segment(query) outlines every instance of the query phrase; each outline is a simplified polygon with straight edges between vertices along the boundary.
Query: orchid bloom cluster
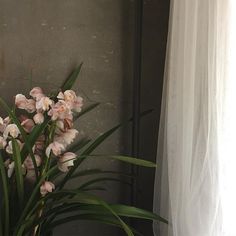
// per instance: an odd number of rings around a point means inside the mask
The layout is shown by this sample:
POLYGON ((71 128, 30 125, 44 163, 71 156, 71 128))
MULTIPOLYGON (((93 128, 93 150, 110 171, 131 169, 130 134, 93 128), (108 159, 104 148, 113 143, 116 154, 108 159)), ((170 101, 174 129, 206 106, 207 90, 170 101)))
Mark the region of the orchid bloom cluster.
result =
MULTIPOLYGON (((67 172, 69 167, 73 166, 73 162, 77 154, 70 152, 66 152, 67 146, 71 144, 78 134, 77 130, 73 128, 73 114, 76 112, 80 112, 83 104, 82 98, 76 95, 76 93, 72 90, 68 90, 58 93, 56 99, 53 99, 45 95, 42 89, 38 87, 34 87, 29 94, 29 98, 22 94, 17 94, 15 97, 15 104, 18 109, 24 110, 23 114, 19 116, 19 120, 26 133, 30 133, 37 124, 42 124, 46 119, 50 119, 49 124, 54 124, 53 137, 50 141, 47 133, 42 134, 36 141, 32 151, 34 155, 37 166, 38 167, 44 164, 47 158, 55 158, 57 161, 57 165, 60 171, 67 172)), ((24 141, 20 132, 16 124, 14 124, 8 116, 4 119, 0 117, 0 149, 4 149, 7 154, 8 158, 5 162, 5 164, 8 169, 8 177, 10 178, 14 171, 14 162, 12 157, 13 153, 12 138, 16 140, 20 149, 24 146, 24 141)), ((29 155, 24 161, 22 167, 25 172, 26 177, 32 178, 32 177, 35 172, 33 161, 29 155)), ((43 196, 50 192, 55 188, 54 184, 46 180, 41 186, 40 191, 43 196)))

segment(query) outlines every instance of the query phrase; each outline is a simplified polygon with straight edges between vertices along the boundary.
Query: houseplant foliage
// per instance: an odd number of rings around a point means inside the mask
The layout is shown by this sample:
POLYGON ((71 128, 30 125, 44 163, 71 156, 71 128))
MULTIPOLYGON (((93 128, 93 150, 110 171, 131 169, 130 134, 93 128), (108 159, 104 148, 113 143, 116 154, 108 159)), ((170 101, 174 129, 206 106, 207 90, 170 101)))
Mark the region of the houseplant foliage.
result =
POLYGON ((102 179, 119 181, 115 177, 118 173, 96 169, 83 170, 79 166, 89 158, 108 158, 131 164, 153 168, 156 164, 143 160, 125 156, 109 155, 94 155, 93 152, 98 146, 121 126, 120 124, 104 133, 94 140, 84 139, 75 139, 78 132, 73 126, 74 122, 87 112, 96 107, 97 103, 82 110, 83 99, 77 96, 72 89, 81 68, 81 64, 69 77, 57 92, 50 95, 45 95, 42 89, 38 87, 33 88, 27 96, 20 94, 15 95, 15 106, 11 109, 0 97, 0 105, 9 115, 5 118, 0 118, 0 168, 1 190, 0 235, 52 235, 54 228, 71 221, 80 220, 87 220, 96 221, 122 228, 128 236, 136 235, 136 231, 127 225, 125 218, 137 218, 163 221, 167 224, 166 220, 150 212, 130 206, 119 204, 111 204, 105 201, 92 190, 102 190, 101 185, 95 185, 101 181, 100 174, 113 176, 102 179), (73 179, 79 178, 83 176, 96 176, 92 180, 78 181, 79 185, 68 189, 66 184, 73 179))

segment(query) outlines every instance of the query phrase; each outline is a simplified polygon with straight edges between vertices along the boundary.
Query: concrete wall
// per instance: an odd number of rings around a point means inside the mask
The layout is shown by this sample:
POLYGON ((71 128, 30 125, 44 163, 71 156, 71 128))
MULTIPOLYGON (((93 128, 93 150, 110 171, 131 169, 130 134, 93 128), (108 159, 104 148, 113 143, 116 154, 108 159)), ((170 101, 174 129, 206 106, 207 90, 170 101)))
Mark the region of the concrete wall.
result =
MULTIPOLYGON (((95 110, 81 120, 79 124, 80 135, 88 135, 93 138, 112 127, 131 114, 132 95, 132 74, 133 58, 132 45, 134 38, 133 32, 134 8, 134 0, 59 0, 55 1, 35 0, 0 0, 0 96, 5 98, 9 102, 13 102, 13 95, 17 93, 26 93, 31 86, 43 86, 47 92, 58 87, 74 66, 83 61, 84 65, 78 82, 75 88, 85 99, 87 104, 94 102, 101 102, 100 107, 95 110)), ((144 62, 143 79, 143 109, 155 107, 156 111, 148 118, 144 119, 142 126, 142 156, 148 159, 155 160, 155 154, 157 131, 157 121, 159 113, 165 50, 166 31, 168 12, 168 0, 146 0, 144 10, 144 62), (156 89, 150 91, 150 84, 155 85, 156 89)), ((58 229, 54 235, 66 235, 101 236, 124 235, 120 231, 106 226, 102 226, 94 223, 83 222, 69 224, 58 229)), ((130 128, 127 126, 112 136, 102 147, 98 149, 96 153, 117 153, 130 154, 130 128)), ((139 180, 139 205, 151 209, 153 172, 142 170, 139 180)), ((106 183, 106 187, 110 190, 110 194, 102 194, 109 200, 127 202, 130 194, 128 188, 116 184, 106 183)), ((123 171, 126 167, 115 162, 98 160, 83 166, 84 169, 93 166, 123 171)), ((145 236, 152 236, 150 224, 140 224, 145 236)))

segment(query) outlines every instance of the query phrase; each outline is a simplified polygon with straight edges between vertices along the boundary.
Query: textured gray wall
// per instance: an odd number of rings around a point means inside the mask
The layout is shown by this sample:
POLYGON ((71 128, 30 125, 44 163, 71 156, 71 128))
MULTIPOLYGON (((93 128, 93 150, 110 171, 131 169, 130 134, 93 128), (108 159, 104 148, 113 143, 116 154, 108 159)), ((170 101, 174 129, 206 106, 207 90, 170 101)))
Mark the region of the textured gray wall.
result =
MULTIPOLYGON (((132 72, 133 60, 132 55, 134 8, 134 0, 59 0, 55 1, 37 0, 0 0, 0 96, 12 103, 14 93, 24 93, 32 86, 43 86, 48 91, 59 86, 74 66, 83 61, 84 65, 76 89, 85 99, 87 104, 94 102, 101 102, 100 107, 95 110, 81 120, 78 126, 81 134, 95 137, 131 115, 132 98, 132 72)), ((168 12, 168 0, 146 0, 144 10, 144 59, 143 82, 142 87, 143 109, 153 107, 157 109, 150 117, 143 120, 142 131, 141 153, 144 158, 155 160, 155 149, 157 129, 157 120, 159 113, 161 89, 165 50, 165 41, 168 12), (150 84, 155 85, 158 90, 150 90, 150 84)), ((66 235, 71 236, 79 235, 86 236, 107 236, 124 235, 120 231, 106 226, 102 226, 94 223, 83 222, 81 223, 72 223, 61 227, 55 232, 56 236, 66 235)), ((130 154, 130 127, 127 126, 112 136, 102 147, 98 149, 96 153, 117 153, 130 154)), ((140 170, 139 187, 140 188, 138 202, 140 206, 151 209, 152 197, 153 172, 145 170, 140 170)), ((106 187, 110 190, 110 194, 104 194, 105 198, 113 202, 118 201, 126 202, 129 197, 129 189, 117 184, 106 183, 106 187)), ((127 168, 115 162, 105 161, 94 161, 82 166, 86 168, 93 166, 118 170, 127 168)), ((151 224, 140 224, 140 230, 147 236, 151 235, 151 224)), ((79 183, 74 181, 74 185, 79 183)))
MULTIPOLYGON (((87 134, 91 137, 95 137, 120 122, 124 115, 123 111, 129 106, 129 88, 131 83, 132 59, 131 46, 132 40, 132 2, 124 0, 59 0, 55 1, 35 0, 24 0, 20 1, 14 0, 0 0, 0 95, 9 101, 12 101, 12 96, 17 93, 25 93, 30 87, 29 77, 33 80, 32 85, 44 86, 47 91, 59 86, 64 79, 75 65, 83 61, 84 65, 79 81, 76 87, 85 99, 87 104, 91 102, 101 102, 100 107, 84 118, 79 125, 80 135, 87 134)), ((105 236, 116 235, 117 230, 99 225, 84 222, 71 224, 60 228, 54 235, 84 235, 88 236, 97 235, 105 236)), ((123 140, 124 131, 115 134, 97 152, 104 153, 122 153, 124 145, 123 140)), ((112 201, 122 200, 126 196, 117 184, 105 183, 110 192, 105 197, 112 201)), ((109 168, 119 170, 121 166, 115 162, 94 161, 90 166, 109 168)))

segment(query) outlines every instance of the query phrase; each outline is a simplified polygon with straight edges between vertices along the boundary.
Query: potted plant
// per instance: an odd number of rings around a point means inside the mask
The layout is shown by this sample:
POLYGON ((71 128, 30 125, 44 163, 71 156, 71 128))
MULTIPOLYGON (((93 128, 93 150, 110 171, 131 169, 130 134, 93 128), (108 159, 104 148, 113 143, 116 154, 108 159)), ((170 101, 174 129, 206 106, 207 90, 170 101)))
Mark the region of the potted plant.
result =
POLYGON ((11 108, 0 97, 0 105, 9 115, 5 118, 0 118, 0 162, 1 196, 0 201, 2 209, 0 213, 0 234, 5 236, 12 235, 16 236, 27 235, 52 235, 53 229, 59 225, 76 220, 87 220, 96 221, 122 228, 128 236, 136 234, 135 230, 128 226, 123 218, 139 218, 151 220, 157 220, 167 223, 167 221, 154 213, 131 206, 119 204, 111 204, 102 199, 99 195, 94 193, 91 184, 96 182, 96 178, 73 188, 67 188, 66 184, 71 180, 83 176, 106 174, 114 174, 113 172, 96 169, 81 170, 80 165, 89 158, 109 158, 132 164, 150 168, 154 168, 155 164, 144 160, 120 155, 94 155, 93 152, 98 146, 121 126, 120 124, 101 135, 95 140, 82 139, 75 141, 78 131, 73 127, 73 123, 84 114, 97 106, 97 103, 82 110, 83 100, 72 89, 81 68, 81 64, 69 77, 57 92, 47 96, 40 87, 36 87, 31 90, 28 97, 22 94, 15 95, 15 106, 11 108))

